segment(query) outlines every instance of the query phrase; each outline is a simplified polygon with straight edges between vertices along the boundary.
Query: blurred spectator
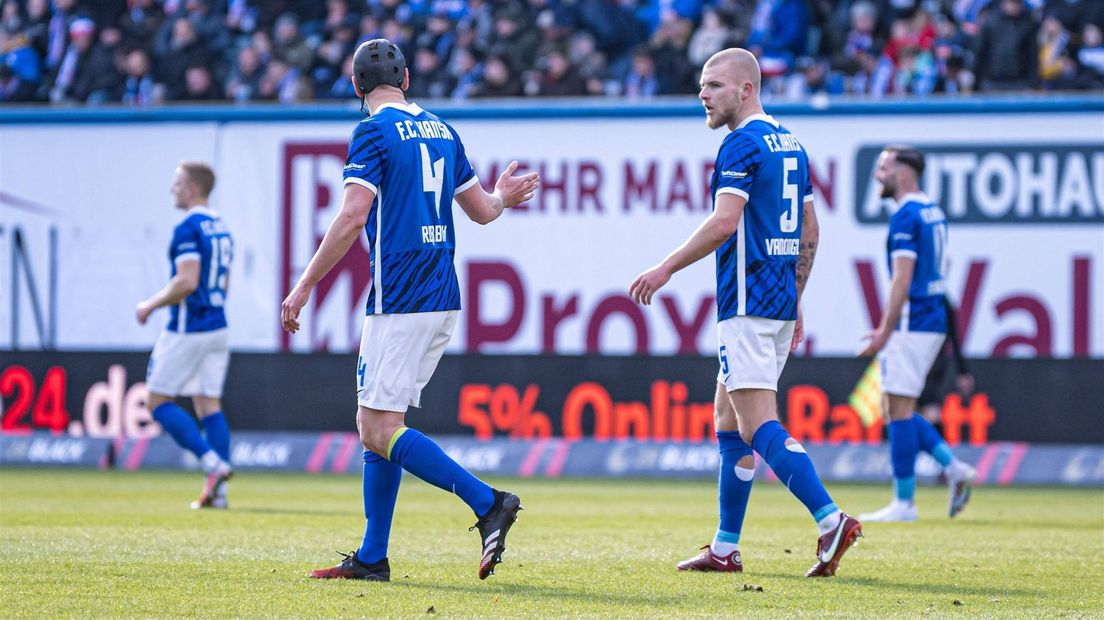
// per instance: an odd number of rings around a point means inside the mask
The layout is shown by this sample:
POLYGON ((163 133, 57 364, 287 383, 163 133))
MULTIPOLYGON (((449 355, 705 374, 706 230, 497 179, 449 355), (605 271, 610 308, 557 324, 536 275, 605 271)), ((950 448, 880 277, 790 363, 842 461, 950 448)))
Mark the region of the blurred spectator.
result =
POLYGON ((268 63, 264 74, 260 81, 258 93, 260 99, 279 101, 281 103, 296 103, 308 100, 312 97, 313 93, 309 83, 304 80, 297 69, 290 67, 284 62, 278 59, 273 59, 268 63))
POLYGON ((492 56, 486 61, 481 82, 476 86, 471 94, 472 97, 515 97, 522 95, 522 86, 520 80, 515 74, 506 58, 502 56, 492 56))
POLYGON ((1044 87, 1051 86, 1062 71, 1063 59, 1066 55, 1069 39, 1069 35, 1060 20, 1053 16, 1048 16, 1043 20, 1038 37, 1039 54, 1038 65, 1038 71, 1039 79, 1044 87))
POLYGON ((1086 70, 1087 86, 1098 88, 1104 87, 1104 32, 1101 25, 1094 23, 1087 23, 1083 29, 1081 47, 1077 55, 1078 62, 1086 70))
POLYGON ((493 43, 489 50, 490 55, 508 59, 512 63, 511 68, 515 73, 522 68, 532 67, 535 61, 538 47, 540 43, 540 37, 537 30, 523 27, 528 17, 526 10, 521 5, 513 4, 508 4, 495 12, 493 43))
POLYGON ((131 105, 144 106, 159 102, 162 97, 161 90, 155 82, 152 74, 149 56, 143 48, 136 48, 127 53, 124 60, 124 71, 125 71, 121 101, 125 104, 131 105))
POLYGON ((712 55, 721 50, 731 46, 732 41, 730 32, 720 12, 715 9, 707 9, 703 15, 701 25, 693 34, 689 43, 687 53, 690 64, 695 67, 701 67, 712 55))
POLYGON ((997 91, 1024 90, 1033 86, 1037 79, 1039 54, 1037 41, 1038 25, 1034 18, 1025 8, 1022 0, 999 0, 999 4, 989 7, 980 30, 978 49, 976 59, 977 75, 982 90, 997 91))
POLYGON ((272 41, 274 53, 280 60, 302 72, 309 70, 314 60, 314 53, 300 32, 298 19, 293 13, 284 13, 275 22, 272 41))
POLYGON ((48 47, 49 27, 51 19, 49 0, 28 0, 25 7, 26 11, 23 28, 23 33, 29 44, 35 51, 39 59, 45 59, 48 47))
POLYGON ((642 47, 633 54, 631 69, 622 82, 622 93, 628 98, 649 98, 659 94, 659 84, 656 74, 656 64, 649 51, 642 47))
POLYGON ((69 22, 74 18, 73 11, 76 5, 76 0, 53 0, 53 13, 48 23, 47 40, 47 49, 45 59, 46 67, 51 70, 57 70, 60 65, 68 47, 69 36, 69 22))
POLYGON ((171 36, 158 59, 160 72, 157 80, 167 86, 166 98, 173 100, 182 98, 185 86, 184 79, 187 67, 198 65, 209 65, 210 58, 205 47, 199 39, 196 29, 191 21, 182 16, 171 20, 171 36))
POLYGON ((764 78, 781 75, 789 71, 796 57, 805 53, 808 45, 808 8, 803 0, 759 0, 752 21, 752 29, 747 45, 750 50, 758 56, 764 78))
POLYGON ((210 8, 210 0, 185 0, 184 5, 184 16, 193 26, 198 37, 202 42, 211 58, 217 57, 224 53, 230 46, 230 33, 225 27, 225 21, 210 8))
POLYGON ((590 33, 580 32, 570 37, 567 55, 570 62, 584 83, 585 93, 589 95, 601 95, 605 93, 605 81, 607 77, 607 64, 605 55, 597 50, 594 38, 590 33))
POLYGON ((659 78, 659 94, 689 94, 697 92, 697 73, 699 68, 690 65, 688 57, 688 47, 693 28, 690 22, 677 16, 673 13, 668 13, 665 19, 656 30, 650 42, 650 51, 656 66, 656 73, 659 78))
POLYGON ((118 79, 112 57, 95 39, 95 26, 91 19, 77 18, 72 21, 69 27, 71 42, 61 60, 50 95, 50 100, 55 103, 70 101, 94 103, 102 103, 111 99, 118 83, 118 79))
POLYGON ((442 64, 437 53, 432 48, 421 48, 416 51, 411 72, 411 80, 410 87, 407 93, 409 98, 447 98, 452 92, 457 82, 442 64))
POLYGON ((33 101, 41 81, 41 75, 38 54, 23 34, 10 34, 7 28, 0 28, 0 102, 24 102, 33 101))
POLYGON ((160 6, 152 0, 129 0, 129 8, 120 19, 119 26, 123 34, 125 44, 132 47, 139 47, 148 51, 153 48, 154 39, 164 19, 164 14, 160 6))
POLYGON ((188 101, 215 101, 225 99, 219 87, 214 81, 208 68, 202 65, 192 65, 185 70, 185 89, 180 99, 188 101))
POLYGON ((699 67, 716 51, 733 45, 753 49, 761 59, 766 96, 793 98, 848 93, 876 96, 963 94, 974 90, 1100 88, 1104 63, 1100 32, 1104 22, 1104 0, 210 0, 0 0, 0 28, 6 32, 0 74, 4 100, 82 101, 123 100, 136 104, 203 96, 224 96, 241 102, 262 98, 284 101, 350 96, 346 63, 359 42, 383 36, 403 48, 414 76, 412 97, 450 97, 536 95, 649 96, 696 93, 699 67), (75 24, 99 33, 99 42, 69 29, 75 24), (207 75, 192 71, 190 95, 188 68, 203 66, 207 75))
POLYGON ((238 51, 237 60, 228 83, 226 91, 227 96, 235 101, 242 102, 253 100, 259 97, 260 84, 264 71, 258 52, 251 46, 247 46, 238 51))
POLYGON ((456 86, 451 96, 456 99, 465 99, 474 95, 478 90, 483 78, 483 65, 477 61, 473 53, 467 48, 458 48, 454 54, 449 64, 449 73, 456 81, 456 86))
POLYGON ((353 55, 351 54, 342 62, 340 74, 334 81, 326 95, 336 99, 356 98, 356 93, 351 80, 353 61, 353 55))
POLYGON ((527 94, 542 96, 559 97, 578 96, 586 94, 586 85, 583 78, 578 74, 566 55, 561 50, 552 50, 547 56, 542 59, 540 71, 536 71, 533 88, 527 88, 527 94))

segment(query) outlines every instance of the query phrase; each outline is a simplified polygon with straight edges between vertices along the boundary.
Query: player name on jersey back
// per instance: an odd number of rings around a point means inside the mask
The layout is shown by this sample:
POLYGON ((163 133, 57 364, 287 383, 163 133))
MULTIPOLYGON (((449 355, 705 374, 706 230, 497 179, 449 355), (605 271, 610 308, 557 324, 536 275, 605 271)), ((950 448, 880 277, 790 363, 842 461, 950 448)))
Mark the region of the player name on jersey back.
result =
POLYGON ((444 123, 433 119, 427 120, 413 120, 394 121, 394 125, 401 140, 404 141, 411 139, 437 139, 454 140, 452 133, 444 123))
POLYGON ((768 133, 761 136, 762 139, 772 153, 802 151, 802 146, 792 134, 786 133, 781 134, 775 133, 768 133))
POLYGON ((795 238, 769 238, 764 240, 767 254, 772 256, 799 255, 800 240, 795 238))

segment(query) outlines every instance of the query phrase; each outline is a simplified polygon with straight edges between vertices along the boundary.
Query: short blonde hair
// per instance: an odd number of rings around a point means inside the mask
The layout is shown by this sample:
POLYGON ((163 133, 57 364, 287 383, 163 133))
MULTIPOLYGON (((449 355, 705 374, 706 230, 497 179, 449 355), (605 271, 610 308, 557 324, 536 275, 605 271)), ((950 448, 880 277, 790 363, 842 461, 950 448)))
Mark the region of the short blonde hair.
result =
POLYGON ((212 169, 208 164, 198 161, 184 161, 179 164, 179 168, 183 170, 191 182, 194 183, 200 194, 205 197, 209 196, 215 184, 215 175, 212 169))

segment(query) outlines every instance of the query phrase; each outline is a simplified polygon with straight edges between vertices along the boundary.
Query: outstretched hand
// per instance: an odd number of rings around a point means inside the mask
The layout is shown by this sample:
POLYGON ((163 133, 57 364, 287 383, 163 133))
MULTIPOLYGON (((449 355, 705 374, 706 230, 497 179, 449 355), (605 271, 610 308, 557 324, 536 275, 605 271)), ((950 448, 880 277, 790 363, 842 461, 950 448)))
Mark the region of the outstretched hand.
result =
POLYGON ((523 203, 531 199, 540 183, 539 173, 533 172, 519 176, 512 176, 519 166, 516 160, 510 163, 496 182, 495 191, 503 200, 504 207, 509 208, 523 203))

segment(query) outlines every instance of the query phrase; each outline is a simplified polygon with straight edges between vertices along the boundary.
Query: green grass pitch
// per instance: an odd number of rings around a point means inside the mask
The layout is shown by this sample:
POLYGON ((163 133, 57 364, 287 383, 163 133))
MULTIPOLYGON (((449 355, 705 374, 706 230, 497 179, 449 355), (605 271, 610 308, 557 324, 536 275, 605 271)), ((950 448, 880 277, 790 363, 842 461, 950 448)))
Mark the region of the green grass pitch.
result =
MULTIPOLYGON (((480 547, 476 533, 466 530, 475 521, 460 500, 408 476, 403 483, 389 550, 394 578, 390 583, 309 580, 306 572, 341 560, 333 551, 357 548, 362 530, 360 483, 356 477, 241 474, 231 483, 231 511, 191 511, 187 505, 201 486, 198 474, 164 473, 24 471, 0 469, 0 615, 4 617, 407 617, 718 616, 897 617, 943 616, 1051 618, 1104 616, 1104 490, 980 488, 964 514, 954 521, 946 518, 944 489, 920 488, 921 521, 914 524, 867 524, 866 538, 846 555, 836 578, 812 580, 802 576, 814 560, 815 529, 806 511, 777 483, 756 483, 743 536, 744 574, 678 573, 673 565, 710 540, 716 524, 715 487, 709 481, 493 480, 520 495, 526 508, 509 538, 509 549, 496 575, 481 583, 476 573, 480 547)), ((889 498, 889 486, 829 486, 844 509, 857 512, 878 508, 889 498)))

